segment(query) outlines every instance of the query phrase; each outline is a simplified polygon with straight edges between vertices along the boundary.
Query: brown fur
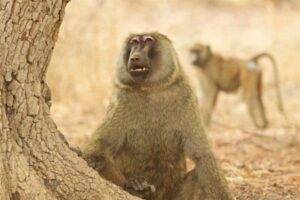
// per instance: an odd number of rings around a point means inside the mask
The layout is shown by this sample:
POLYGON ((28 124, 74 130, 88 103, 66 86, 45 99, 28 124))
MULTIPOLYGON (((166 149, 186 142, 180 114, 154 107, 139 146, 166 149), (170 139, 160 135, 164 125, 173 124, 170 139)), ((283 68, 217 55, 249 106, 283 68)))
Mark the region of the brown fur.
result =
POLYGON ((165 36, 159 33, 150 33, 146 34, 132 35, 127 39, 117 67, 115 81, 115 89, 109 111, 105 120, 92 136, 83 153, 83 157, 104 177, 133 193, 144 198, 154 200, 180 200, 187 199, 232 200, 224 177, 211 150, 204 130, 201 123, 200 114, 197 109, 197 100, 179 63, 176 53, 170 40, 165 36), (137 65, 149 67, 149 74, 144 77, 138 77, 139 82, 128 71, 131 65, 129 61, 137 56, 142 59, 137 65), (153 42, 144 46, 133 46, 130 41, 136 37, 141 41, 148 36, 155 38, 153 42), (185 160, 186 156, 193 160, 196 167, 192 172, 187 173, 185 160), (152 187, 156 189, 145 195, 145 191, 152 187), (145 184, 141 182, 131 180, 143 180, 145 184), (144 51, 145 47, 149 50, 144 51), (148 58, 143 57, 146 54, 148 58))
POLYGON ((261 53, 248 60, 236 58, 226 58, 212 52, 209 46, 198 43, 191 48, 191 53, 194 57, 193 64, 201 69, 204 77, 202 81, 203 85, 204 96, 206 97, 207 108, 208 110, 205 117, 207 126, 209 124, 212 112, 216 104, 218 93, 221 91, 229 93, 230 92, 234 92, 238 90, 238 88, 242 88, 243 97, 248 107, 248 110, 251 118, 256 127, 261 128, 267 128, 268 123, 263 102, 262 101, 262 72, 258 65, 259 58, 266 57, 270 59, 274 68, 274 74, 276 86, 278 105, 280 112, 284 113, 283 105, 280 93, 277 66, 273 57, 267 53, 261 53))

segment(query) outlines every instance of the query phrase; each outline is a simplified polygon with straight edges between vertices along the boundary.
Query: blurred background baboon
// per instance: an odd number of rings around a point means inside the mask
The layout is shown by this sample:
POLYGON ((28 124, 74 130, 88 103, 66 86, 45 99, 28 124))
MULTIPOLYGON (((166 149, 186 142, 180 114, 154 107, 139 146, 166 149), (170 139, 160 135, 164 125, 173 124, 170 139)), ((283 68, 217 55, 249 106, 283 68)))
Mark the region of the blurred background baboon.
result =
MULTIPOLYGON (((82 1, 71 1, 66 10, 64 19, 56 46, 52 56, 48 77, 49 86, 52 93, 52 103, 51 114, 59 128, 72 146, 82 146, 104 118, 111 95, 113 86, 112 81, 114 66, 125 37, 131 32, 160 31, 171 37, 183 67, 199 99, 199 110, 205 103, 198 83, 199 71, 190 63, 189 54, 189 48, 196 41, 205 41, 225 57, 233 56, 246 58, 262 50, 269 52, 276 58, 280 74, 281 89, 285 107, 290 119, 299 124, 300 120, 300 58, 298 54, 300 46, 300 16, 298 0, 149 0, 139 1, 135 0, 86 0, 82 1)), ((294 200, 300 198, 299 160, 300 134, 295 128, 288 126, 279 114, 275 103, 276 93, 272 68, 267 60, 262 60, 264 74, 264 93, 262 97, 269 121, 269 129, 261 130, 254 127, 247 113, 247 107, 239 95, 220 94, 213 115, 213 121, 208 131, 208 136, 218 157, 229 184, 230 188, 237 200, 269 199, 294 200)), ((187 159, 187 168, 191 169, 194 165, 187 159)))
POLYGON ((274 74, 276 94, 278 108, 281 113, 285 114, 281 97, 278 71, 276 62, 272 55, 268 53, 260 53, 248 59, 244 59, 233 57, 226 58, 212 51, 210 46, 199 42, 197 42, 190 48, 191 59, 191 63, 199 69, 204 75, 198 78, 201 79, 204 95, 206 98, 206 107, 207 113, 204 118, 207 125, 209 125, 212 113, 217 101, 218 95, 220 91, 229 93, 231 92, 235 92, 240 88, 242 88, 243 99, 245 100, 251 118, 256 127, 261 128, 266 128, 268 124, 264 105, 262 100, 263 88, 263 83, 262 79, 263 75, 262 69, 259 65, 259 61, 263 58, 267 58, 271 63, 274 74))
POLYGON ((83 152, 84 159, 104 177, 126 189, 136 190, 132 193, 143 198, 155 200, 171 200, 176 199, 180 200, 189 199, 233 200, 228 190, 226 182, 210 149, 201 121, 200 113, 196 107, 197 100, 181 67, 176 53, 170 40, 164 35, 156 32, 154 33, 134 34, 129 36, 125 43, 117 65, 115 80, 115 89, 107 116, 88 142, 83 152), (187 174, 185 155, 195 162, 195 168, 187 174), (185 185, 196 185, 197 187, 189 189, 185 185), (143 194, 152 187, 152 193, 143 194))

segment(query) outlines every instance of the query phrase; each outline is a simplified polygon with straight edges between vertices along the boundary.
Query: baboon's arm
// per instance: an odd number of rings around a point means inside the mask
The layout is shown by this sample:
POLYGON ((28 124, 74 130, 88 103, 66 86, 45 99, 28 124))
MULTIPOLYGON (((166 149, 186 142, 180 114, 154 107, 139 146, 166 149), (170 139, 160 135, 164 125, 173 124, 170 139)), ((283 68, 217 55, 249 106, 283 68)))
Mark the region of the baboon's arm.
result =
POLYGON ((107 153, 101 153, 95 152, 97 153, 85 154, 84 152, 83 157, 86 161, 87 161, 88 165, 93 168, 104 178, 122 187, 124 187, 126 183, 126 180, 124 176, 121 172, 116 166, 113 161, 107 153))
POLYGON ((185 135, 184 144, 184 149, 187 156, 194 161, 196 167, 195 168, 199 185, 201 189, 205 194, 207 200, 233 200, 233 197, 231 196, 225 179, 212 152, 203 128, 199 125, 195 125, 195 126, 191 128, 189 133, 185 135))
POLYGON ((104 127, 99 127, 91 139, 84 149, 82 157, 86 160, 90 167, 94 168, 101 176, 110 181, 122 187, 124 187, 126 183, 126 179, 125 178, 121 171, 115 163, 113 157, 122 147, 124 141, 122 137, 117 134, 113 134, 113 130, 109 130, 104 127), (107 134, 103 134, 103 132, 106 133, 107 134))

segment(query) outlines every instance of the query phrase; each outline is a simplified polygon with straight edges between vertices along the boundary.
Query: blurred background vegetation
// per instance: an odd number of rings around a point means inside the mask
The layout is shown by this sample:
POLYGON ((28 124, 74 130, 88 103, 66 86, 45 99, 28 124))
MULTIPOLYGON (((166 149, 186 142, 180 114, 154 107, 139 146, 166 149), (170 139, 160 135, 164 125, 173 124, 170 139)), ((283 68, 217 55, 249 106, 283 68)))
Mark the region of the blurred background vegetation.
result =
POLYGON ((123 39, 131 32, 159 31, 168 35, 174 42, 184 66, 187 70, 193 70, 187 58, 187 51, 190 45, 196 41, 201 41, 211 44, 213 50, 227 55, 249 57, 260 51, 268 51, 275 54, 281 68, 285 67, 284 73, 281 77, 282 81, 290 79, 296 73, 286 68, 293 69, 293 64, 298 63, 299 59, 294 53, 299 46, 298 38, 300 31, 300 17, 296 8, 296 1, 290 0, 164 0, 145 0, 141 1, 133 0, 87 0, 83 1, 72 1, 68 6, 58 42, 51 63, 49 80, 52 88, 54 101, 71 103, 75 101, 88 107, 94 106, 98 108, 105 105, 111 89, 111 76, 123 39))
MULTIPOLYGON (((300 46, 300 0, 142 0, 74 0, 69 3, 56 47, 52 59, 48 75, 53 101, 52 114, 59 127, 69 140, 72 145, 82 145, 102 119, 109 101, 112 88, 112 74, 124 38, 130 33, 156 31, 162 32, 171 38, 178 52, 182 64, 197 92, 199 89, 194 67, 189 63, 188 49, 194 42, 199 41, 210 44, 213 51, 218 52, 226 56, 237 56, 243 58, 248 58, 261 51, 267 51, 274 55, 279 65, 280 77, 284 101, 291 120, 298 123, 300 119, 300 58, 299 54, 300 46)), ((254 129, 248 117, 246 108, 238 95, 221 95, 213 117, 216 121, 220 121, 229 127, 221 127, 214 124, 209 131, 209 136, 215 148, 238 199, 263 199, 254 195, 262 194, 266 195, 272 193, 270 200, 281 199, 300 199, 300 168, 299 151, 300 146, 299 131, 286 126, 276 109, 273 76, 271 65, 267 61, 264 65, 264 97, 268 116, 271 122, 270 128, 263 132, 254 129), (278 172, 275 177, 271 170, 278 172)))

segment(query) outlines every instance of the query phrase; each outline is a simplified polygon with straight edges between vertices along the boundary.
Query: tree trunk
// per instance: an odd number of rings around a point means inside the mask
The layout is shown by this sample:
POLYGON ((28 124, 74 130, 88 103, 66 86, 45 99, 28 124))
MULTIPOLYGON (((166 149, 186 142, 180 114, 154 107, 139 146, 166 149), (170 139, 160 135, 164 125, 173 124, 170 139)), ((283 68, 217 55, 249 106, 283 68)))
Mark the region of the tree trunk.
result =
POLYGON ((116 186, 104 180, 70 149, 64 140, 50 116, 50 92, 45 82, 45 75, 63 17, 67 0, 0 0, 0 132, 0 200, 13 199, 13 200, 24 199, 102 199, 136 199, 116 186))

